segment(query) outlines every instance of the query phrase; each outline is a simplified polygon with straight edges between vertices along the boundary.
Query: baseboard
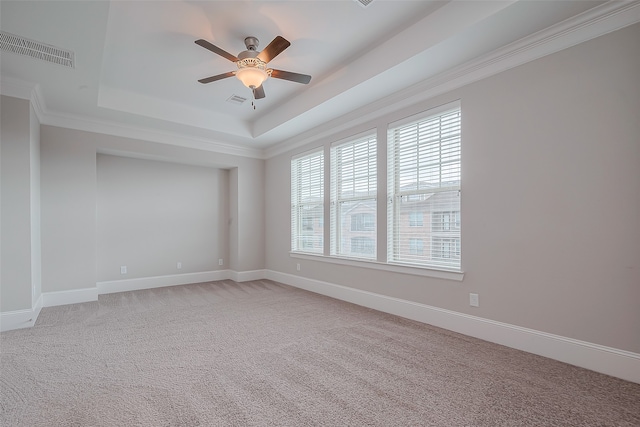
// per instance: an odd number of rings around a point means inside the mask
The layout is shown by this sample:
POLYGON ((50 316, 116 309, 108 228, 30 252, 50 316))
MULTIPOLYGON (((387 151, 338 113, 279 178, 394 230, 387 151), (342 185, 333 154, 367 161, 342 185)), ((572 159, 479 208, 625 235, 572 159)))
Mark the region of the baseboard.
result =
POLYGON ((96 288, 85 288, 81 289, 78 289, 43 293, 43 307, 51 307, 63 305, 82 303, 86 302, 97 301, 98 297, 98 293, 96 288))
POLYGON ((139 278, 110 281, 97 282, 97 290, 98 294, 105 294, 163 287, 188 284, 231 279, 233 271, 225 270, 212 271, 161 276, 139 278))
POLYGON ((228 278, 236 282, 242 282, 254 280, 260 280, 266 278, 266 270, 261 270, 241 271, 239 272, 230 270, 229 272, 230 274, 228 278))
POLYGON ((266 278, 292 286, 403 317, 440 327, 474 337, 553 359, 640 384, 640 354, 626 351, 530 329, 465 314, 357 289, 270 270, 266 270, 266 278))
POLYGON ((43 299, 42 294, 31 309, 27 309, 11 311, 0 313, 0 332, 31 327, 34 325, 43 306, 43 299))
POLYGON ((215 271, 112 281, 98 282, 95 288, 43 293, 32 309, 11 311, 0 314, 0 331, 32 327, 43 307, 80 303, 97 300, 99 294, 103 294, 178 285, 230 279, 239 282, 266 278, 292 286, 432 325, 535 354, 634 382, 640 383, 640 354, 573 339, 452 311, 344 286, 269 270, 256 270, 239 272, 228 270, 215 271))

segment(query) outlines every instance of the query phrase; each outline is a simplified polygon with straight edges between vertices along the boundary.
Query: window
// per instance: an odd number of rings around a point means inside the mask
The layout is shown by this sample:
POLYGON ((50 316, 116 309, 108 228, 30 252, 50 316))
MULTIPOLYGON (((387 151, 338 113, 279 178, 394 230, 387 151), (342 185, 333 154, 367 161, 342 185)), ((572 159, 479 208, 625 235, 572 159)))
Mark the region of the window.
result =
POLYGON ((453 238, 449 238, 433 237, 432 242, 432 254, 433 258, 443 260, 460 260, 460 239, 453 238))
POLYGON ((412 227, 422 227, 423 225, 423 212, 416 211, 413 211, 409 212, 409 226, 412 227))
POLYGON ((375 215, 372 213, 357 213, 351 216, 351 231, 375 231, 375 215))
POLYGON ((460 230, 460 211, 449 211, 447 212, 434 212, 433 217, 432 230, 435 232, 442 232, 460 230))
POLYGON ((414 255, 422 255, 423 253, 423 241, 422 239, 414 238, 410 238, 409 241, 409 254, 414 255))
POLYGON ((324 187, 324 154, 322 149, 292 159, 291 164, 291 250, 323 254, 323 243, 324 187))
POLYGON ((302 219, 302 230, 305 231, 313 231, 313 227, 314 217, 312 216, 307 216, 302 219))
POLYGON ((375 252, 375 239, 368 237, 352 237, 351 240, 351 252, 356 254, 373 255, 375 252))
POLYGON ((375 134, 336 144, 331 147, 331 255, 355 257, 375 258, 376 213, 377 170, 376 166, 377 146, 375 134), (364 236, 357 234, 364 232, 364 236))
POLYGON ((388 262, 414 264, 431 268, 459 271, 461 267, 460 246, 460 184, 461 110, 457 107, 426 116, 409 118, 391 125, 388 131, 388 262))

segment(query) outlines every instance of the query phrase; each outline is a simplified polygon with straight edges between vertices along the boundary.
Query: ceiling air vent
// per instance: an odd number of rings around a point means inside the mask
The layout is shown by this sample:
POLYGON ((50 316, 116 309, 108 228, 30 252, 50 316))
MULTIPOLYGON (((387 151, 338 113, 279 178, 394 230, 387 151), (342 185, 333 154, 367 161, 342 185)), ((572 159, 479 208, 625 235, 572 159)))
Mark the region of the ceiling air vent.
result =
POLYGON ((248 99, 237 95, 232 95, 231 97, 227 99, 227 102, 239 105, 243 103, 248 99))
POLYGON ((373 1, 374 0, 354 0, 363 6, 364 7, 366 7, 370 5, 373 1))
POLYGON ((45 44, 6 32, 0 30, 0 49, 6 51, 38 59, 71 68, 75 68, 74 59, 74 54, 72 51, 45 44))

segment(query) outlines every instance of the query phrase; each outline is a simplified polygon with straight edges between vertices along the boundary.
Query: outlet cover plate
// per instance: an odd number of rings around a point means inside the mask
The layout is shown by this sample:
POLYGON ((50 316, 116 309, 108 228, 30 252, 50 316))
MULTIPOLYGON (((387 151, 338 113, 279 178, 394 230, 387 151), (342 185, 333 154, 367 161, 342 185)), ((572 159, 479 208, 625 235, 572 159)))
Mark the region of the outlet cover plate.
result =
POLYGON ((476 293, 470 293, 469 296, 469 300, 470 306, 475 307, 479 307, 479 295, 476 293))

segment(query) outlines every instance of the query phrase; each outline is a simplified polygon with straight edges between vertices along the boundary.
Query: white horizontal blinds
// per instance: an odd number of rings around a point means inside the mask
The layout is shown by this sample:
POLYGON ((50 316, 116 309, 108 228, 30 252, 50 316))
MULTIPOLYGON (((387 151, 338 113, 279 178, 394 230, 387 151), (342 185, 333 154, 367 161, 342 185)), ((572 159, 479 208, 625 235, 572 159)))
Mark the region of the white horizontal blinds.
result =
POLYGON ((323 254, 324 214, 324 154, 322 149, 292 159, 291 164, 291 235, 292 239, 291 246, 292 251, 315 253, 323 254))
POLYGON ((375 135, 369 135, 351 141, 334 145, 331 150, 331 254, 339 256, 376 259, 376 206, 377 184, 377 145, 375 135))
POLYGON ((389 153, 389 196, 388 201, 389 229, 388 253, 390 262, 408 263, 450 270, 460 270, 461 264, 460 237, 460 158, 461 136, 461 110, 457 108, 439 114, 390 128, 388 133, 389 153))

